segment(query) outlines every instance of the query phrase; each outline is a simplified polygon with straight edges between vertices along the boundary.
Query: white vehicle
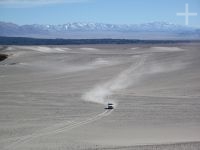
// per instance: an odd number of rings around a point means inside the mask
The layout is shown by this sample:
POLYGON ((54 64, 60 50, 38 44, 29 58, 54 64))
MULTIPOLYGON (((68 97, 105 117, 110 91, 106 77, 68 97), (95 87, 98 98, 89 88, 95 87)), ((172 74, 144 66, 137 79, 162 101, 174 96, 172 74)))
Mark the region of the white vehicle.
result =
POLYGON ((104 109, 114 109, 114 107, 112 103, 108 103, 107 107, 104 109))

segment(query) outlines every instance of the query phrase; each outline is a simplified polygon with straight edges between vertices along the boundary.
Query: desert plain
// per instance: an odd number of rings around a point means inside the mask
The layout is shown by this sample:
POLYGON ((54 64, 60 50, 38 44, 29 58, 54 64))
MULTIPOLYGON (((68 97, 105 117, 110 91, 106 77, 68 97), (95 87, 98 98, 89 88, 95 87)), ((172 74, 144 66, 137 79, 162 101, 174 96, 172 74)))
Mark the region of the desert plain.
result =
POLYGON ((77 45, 55 46, 0 46, 0 53, 9 57, 0 62, 0 150, 7 150, 112 150, 200 150, 200 43, 182 43, 180 44, 149 44, 139 45, 135 44, 115 45, 77 45), (108 103, 114 103, 114 109, 110 110, 106 109, 108 103))

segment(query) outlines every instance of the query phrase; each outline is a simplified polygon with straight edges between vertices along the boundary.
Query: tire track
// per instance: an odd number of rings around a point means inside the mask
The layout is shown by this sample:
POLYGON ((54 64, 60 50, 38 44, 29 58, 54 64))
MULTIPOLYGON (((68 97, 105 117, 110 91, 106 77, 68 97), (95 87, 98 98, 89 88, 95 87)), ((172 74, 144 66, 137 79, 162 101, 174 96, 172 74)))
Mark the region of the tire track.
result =
MULTIPOLYGON (((21 145, 34 139, 37 138, 44 136, 55 134, 57 134, 63 132, 67 132, 75 128, 77 128, 86 124, 88 124, 98 120, 104 117, 109 115, 113 110, 105 110, 105 111, 101 113, 91 117, 79 122, 73 122, 69 124, 65 125, 64 126, 59 128, 52 131, 46 132, 42 132, 42 131, 39 133, 38 134, 34 133, 33 134, 22 137, 15 142, 8 146, 9 147, 3 148, 6 150, 11 150, 16 147, 21 145)), ((45 127, 44 131, 46 129, 45 127)))

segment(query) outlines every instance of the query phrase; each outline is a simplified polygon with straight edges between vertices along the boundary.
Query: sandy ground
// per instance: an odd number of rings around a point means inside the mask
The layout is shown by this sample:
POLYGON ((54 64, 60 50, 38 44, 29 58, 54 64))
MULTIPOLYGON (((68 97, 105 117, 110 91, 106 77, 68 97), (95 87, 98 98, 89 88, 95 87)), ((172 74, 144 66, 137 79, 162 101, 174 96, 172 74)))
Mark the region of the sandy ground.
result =
POLYGON ((200 144, 200 44, 194 44, 170 45, 102 45, 68 46, 13 46, 1 47, 0 53, 4 53, 9 55, 8 59, 0 62, 0 149, 5 150, 84 150, 100 149, 141 150, 147 149, 154 150, 200 150, 200 144), (115 110, 108 110, 104 109, 108 102, 115 103, 115 110))

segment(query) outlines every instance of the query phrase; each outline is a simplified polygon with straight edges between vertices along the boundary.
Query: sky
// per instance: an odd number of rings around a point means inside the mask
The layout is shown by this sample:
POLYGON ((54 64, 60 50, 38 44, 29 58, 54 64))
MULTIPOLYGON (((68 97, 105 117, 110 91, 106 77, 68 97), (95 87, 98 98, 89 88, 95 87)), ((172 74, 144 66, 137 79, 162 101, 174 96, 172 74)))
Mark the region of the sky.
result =
POLYGON ((157 21, 163 21, 172 23, 176 24, 185 25, 185 16, 178 16, 175 14, 185 12, 185 4, 188 3, 189 7, 189 12, 193 13, 197 13, 197 16, 189 16, 189 26, 200 27, 200 0, 0 0, 0 21, 10 22, 15 23, 20 25, 29 24, 62 24, 70 22, 92 22, 99 23, 122 24, 138 24, 157 21))

